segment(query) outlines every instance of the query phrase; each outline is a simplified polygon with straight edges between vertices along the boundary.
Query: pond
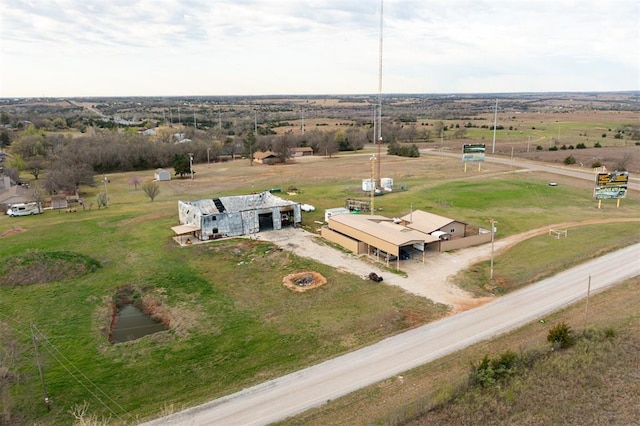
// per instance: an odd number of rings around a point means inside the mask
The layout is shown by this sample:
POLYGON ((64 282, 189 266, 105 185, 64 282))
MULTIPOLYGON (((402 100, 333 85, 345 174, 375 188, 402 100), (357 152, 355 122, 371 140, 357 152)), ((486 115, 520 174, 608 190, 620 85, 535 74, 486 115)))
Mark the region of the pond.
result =
POLYGON ((144 313, 134 305, 128 304, 119 310, 115 323, 112 329, 111 338, 111 343, 119 343, 133 340, 168 329, 162 322, 153 319, 148 315, 144 313))

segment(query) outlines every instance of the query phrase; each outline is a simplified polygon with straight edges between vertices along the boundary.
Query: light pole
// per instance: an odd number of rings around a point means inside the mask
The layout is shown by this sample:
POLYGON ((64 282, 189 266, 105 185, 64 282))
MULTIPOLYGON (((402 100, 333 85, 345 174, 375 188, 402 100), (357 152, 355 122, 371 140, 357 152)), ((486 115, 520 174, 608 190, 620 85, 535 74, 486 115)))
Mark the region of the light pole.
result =
POLYGON ((104 186, 105 192, 105 207, 108 207, 109 201, 108 202, 108 197, 107 184, 109 181, 106 175, 105 175, 103 179, 104 186))
POLYGON ((194 179, 193 164, 193 153, 188 153, 190 162, 190 169, 191 177, 192 181, 194 179))
POLYGON ((495 228, 495 224, 499 222, 492 219, 490 220, 491 228, 491 251, 490 272, 490 277, 491 281, 493 279, 494 267, 494 246, 495 228))

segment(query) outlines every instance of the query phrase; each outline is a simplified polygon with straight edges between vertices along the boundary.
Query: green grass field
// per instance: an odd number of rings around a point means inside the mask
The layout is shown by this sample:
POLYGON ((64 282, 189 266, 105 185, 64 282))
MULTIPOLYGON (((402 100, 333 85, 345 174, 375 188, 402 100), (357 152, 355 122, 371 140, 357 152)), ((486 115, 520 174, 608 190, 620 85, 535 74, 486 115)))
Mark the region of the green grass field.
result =
MULTIPOLYGON (((377 285, 266 244, 240 238, 181 248, 173 242, 170 227, 177 224, 177 200, 214 192, 209 188, 197 188, 197 179, 191 192, 182 192, 185 184, 164 187, 160 197, 152 203, 127 183, 128 174, 110 176, 110 208, 66 213, 49 211, 40 216, 17 218, 0 217, 0 233, 19 227, 26 231, 0 238, 0 276, 4 275, 5 262, 27 252, 69 251, 96 259, 103 267, 77 278, 30 285, 0 285, 0 334, 3 362, 11 377, 2 389, 0 414, 18 424, 70 424, 70 409, 87 401, 91 415, 126 424, 169 410, 184 408, 281 375, 374 342, 416 325, 416 316, 424 323, 445 315, 447 309, 388 285, 377 285), (171 330, 115 346, 108 342, 110 307, 117 289, 128 285, 160 307, 171 320, 171 330), (327 278, 329 284, 307 293, 292 293, 281 284, 285 274, 307 270, 318 271, 327 278), (50 413, 46 411, 32 345, 31 324, 38 328, 40 353, 47 389, 53 403, 50 413)), ((411 209, 422 209, 467 222, 472 226, 487 226, 492 218, 499 222, 498 238, 553 223, 615 217, 637 217, 640 205, 636 199, 624 199, 621 208, 597 209, 587 186, 579 183, 548 187, 546 176, 511 172, 505 169, 482 175, 461 175, 446 181, 420 178, 419 174, 402 179, 408 189, 376 197, 376 205, 387 217, 405 214, 411 209)), ((540 277, 540 270, 525 253, 545 251, 551 258, 539 257, 548 274, 588 257, 639 240, 628 237, 631 228, 611 224, 571 231, 567 240, 536 239, 495 260, 505 282, 520 286, 540 277), (590 251, 584 248, 591 237, 590 251)), ((304 216, 304 226, 312 231, 323 218, 323 209, 343 202, 357 182, 307 180, 298 177, 305 201, 316 205, 317 211, 304 216)), ((245 182, 225 194, 252 192, 252 184, 245 182)), ((87 188, 86 199, 90 201, 101 188, 87 188)), ((479 265, 479 273, 486 273, 486 265, 479 265)))

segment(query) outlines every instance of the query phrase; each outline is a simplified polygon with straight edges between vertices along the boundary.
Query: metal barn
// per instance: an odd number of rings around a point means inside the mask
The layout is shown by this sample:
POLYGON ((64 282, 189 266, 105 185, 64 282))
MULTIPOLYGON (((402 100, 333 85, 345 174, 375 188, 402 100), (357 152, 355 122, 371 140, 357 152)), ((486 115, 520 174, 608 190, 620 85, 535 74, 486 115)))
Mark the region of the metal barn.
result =
POLYGON ((190 202, 178 201, 179 219, 180 225, 172 228, 177 235, 191 234, 196 238, 203 241, 226 237, 232 237, 252 234, 268 230, 278 230, 286 226, 301 226, 301 205, 275 196, 268 191, 257 194, 206 199, 190 202))

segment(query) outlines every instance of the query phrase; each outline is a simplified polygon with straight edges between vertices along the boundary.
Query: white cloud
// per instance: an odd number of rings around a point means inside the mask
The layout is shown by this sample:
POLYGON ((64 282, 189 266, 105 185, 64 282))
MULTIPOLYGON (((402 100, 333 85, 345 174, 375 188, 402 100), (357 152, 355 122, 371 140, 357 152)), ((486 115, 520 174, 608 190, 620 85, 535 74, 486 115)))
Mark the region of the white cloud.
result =
MULTIPOLYGON (((66 0, 1 0, 0 45, 0 96, 252 95, 271 94, 377 93, 380 2, 376 0, 66 0)), ((536 0, 386 0, 384 6, 383 91, 388 93, 640 90, 640 2, 633 0, 604 1, 536 0)))

